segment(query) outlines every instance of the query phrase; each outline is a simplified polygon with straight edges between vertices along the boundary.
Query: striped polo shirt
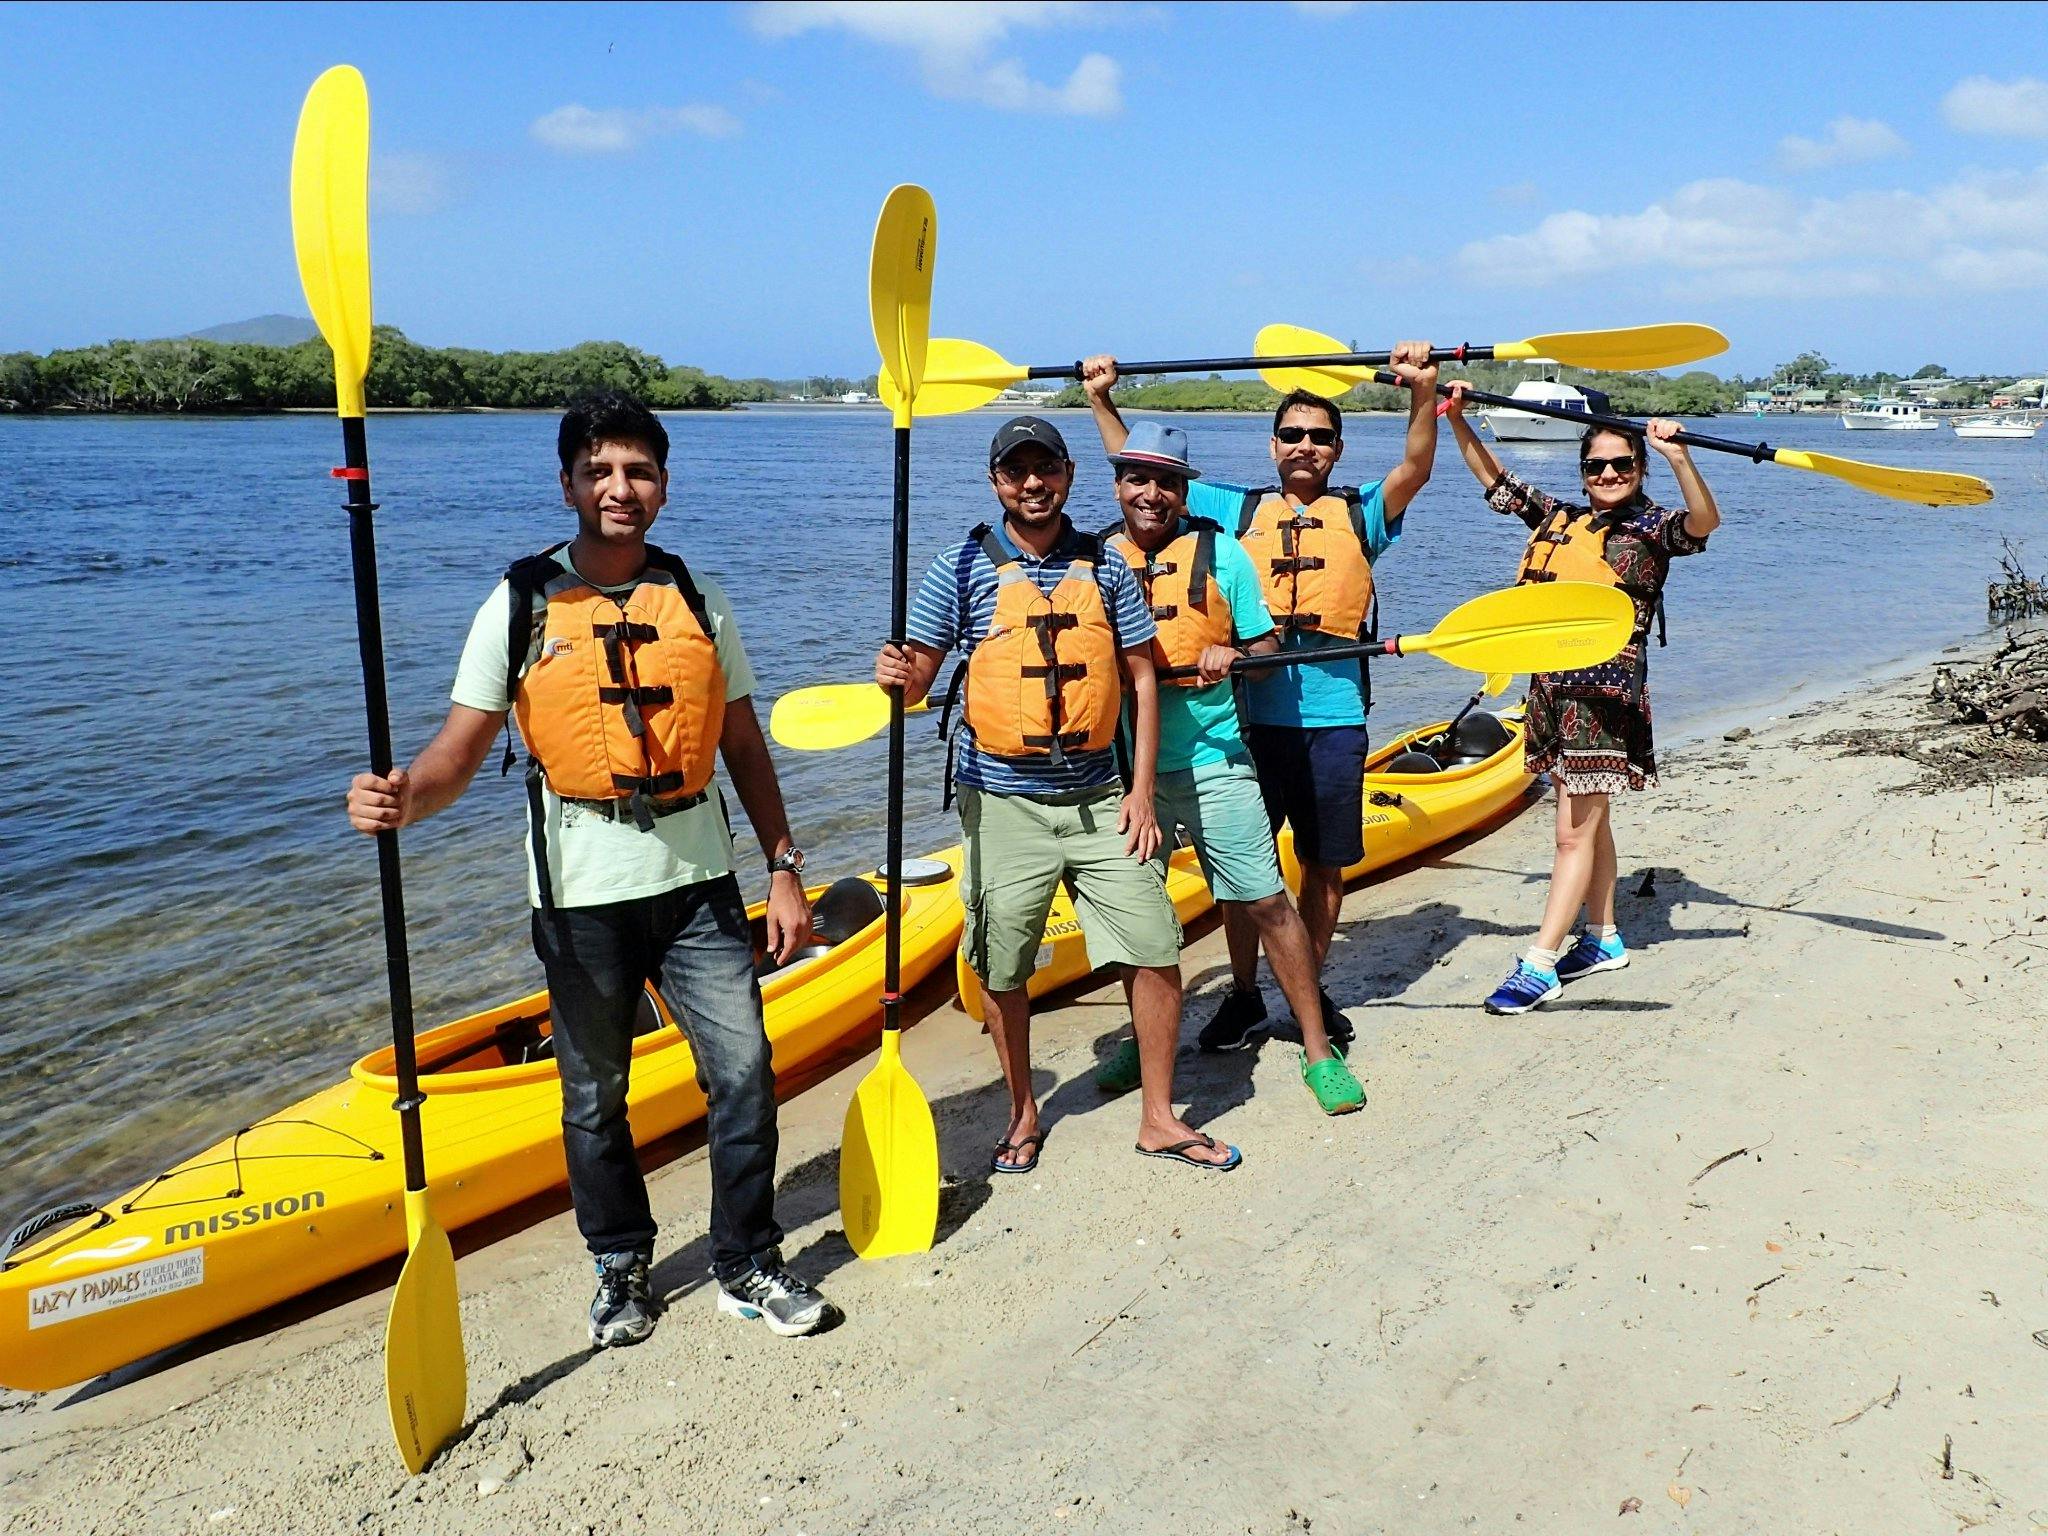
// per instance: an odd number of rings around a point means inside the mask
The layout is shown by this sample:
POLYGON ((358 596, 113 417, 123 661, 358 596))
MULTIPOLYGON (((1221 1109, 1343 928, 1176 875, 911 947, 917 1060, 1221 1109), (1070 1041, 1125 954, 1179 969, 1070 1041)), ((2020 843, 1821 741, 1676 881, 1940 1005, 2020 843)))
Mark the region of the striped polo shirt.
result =
MULTIPOLYGON (((963 660, 989 631, 997 605, 998 573, 979 543, 969 538, 941 553, 930 565, 910 607, 906 638, 941 652, 960 650, 963 660)), ((981 753, 956 709, 955 783, 998 795, 1049 796, 1115 784, 1118 774, 1113 750, 1067 753, 1063 766, 1054 766, 1049 757, 1003 758, 981 753)), ((1140 584, 1119 553, 1105 547, 1095 572, 1121 646, 1128 649, 1148 644, 1157 630, 1140 584)), ((1063 532, 1049 555, 1042 559, 1018 548, 1002 522, 993 524, 995 539, 1043 593, 1049 594, 1065 575, 1077 552, 1079 535, 1071 521, 1063 518, 1063 532)), ((934 687, 935 694, 947 684, 943 677, 934 687)))

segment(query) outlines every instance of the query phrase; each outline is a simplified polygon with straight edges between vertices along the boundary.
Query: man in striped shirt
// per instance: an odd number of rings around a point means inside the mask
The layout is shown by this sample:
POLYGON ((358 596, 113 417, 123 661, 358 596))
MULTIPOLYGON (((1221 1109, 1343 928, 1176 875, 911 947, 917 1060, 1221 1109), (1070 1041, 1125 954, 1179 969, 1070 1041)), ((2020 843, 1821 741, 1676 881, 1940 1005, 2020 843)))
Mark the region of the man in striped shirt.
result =
POLYGON ((1142 1078, 1138 1152, 1219 1171, 1238 1166, 1241 1154, 1188 1127, 1172 1110, 1172 1074, 1181 1012, 1180 927, 1154 855, 1162 839, 1153 808, 1160 713, 1149 647, 1156 628, 1140 584, 1119 554, 1077 531, 1065 513, 1074 467, 1058 429, 1038 417, 1018 417, 1000 427, 990 447, 990 482, 1004 515, 935 559, 911 605, 904 646, 884 645, 874 669, 878 686, 904 688, 906 704, 926 697, 949 650, 969 656, 967 714, 989 741, 961 722, 954 769, 964 840, 965 952, 985 991, 989 1026, 1011 1101, 1010 1123, 990 1165, 995 1173, 1022 1173, 1035 1167, 1044 1137, 1030 1074, 1028 984, 1055 892, 1064 881, 1072 888, 1092 961, 1129 968, 1142 1078), (1062 732, 1062 708, 1113 732, 1122 686, 1118 671, 1128 679, 1135 724, 1128 787, 1121 779, 1110 737, 1096 728, 1081 742, 1062 732), (1044 689, 1050 732, 1034 735, 1026 721, 1044 689), (1018 737, 1001 752, 991 748, 998 727, 1018 737), (1106 629, 1115 651, 1099 646, 1106 629))

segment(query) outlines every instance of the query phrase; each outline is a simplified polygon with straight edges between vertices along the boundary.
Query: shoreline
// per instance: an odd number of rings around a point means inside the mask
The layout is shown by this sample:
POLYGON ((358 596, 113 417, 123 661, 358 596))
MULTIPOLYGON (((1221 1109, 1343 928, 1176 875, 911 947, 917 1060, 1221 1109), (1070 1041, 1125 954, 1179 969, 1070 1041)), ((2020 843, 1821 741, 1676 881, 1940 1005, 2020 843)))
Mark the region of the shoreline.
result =
MULTIPOLYGON (((1284 1047, 1199 1058, 1190 1042, 1212 1001, 1191 1002, 1178 1073, 1194 1121, 1245 1147, 1245 1169, 1221 1178, 1139 1161, 1128 1150, 1136 1103, 1100 1097, 1087 1073, 1122 1031, 1116 987, 1093 985, 1039 1015, 1036 1062, 1054 1132, 1036 1175, 992 1181, 984 1170, 1003 1115, 987 1042, 931 983, 904 1055, 936 1108, 946 1179, 935 1251, 876 1265, 852 1260, 835 1213, 838 1121, 865 1057, 785 1105, 779 1193, 791 1258, 849 1314, 816 1339, 784 1342, 713 1317, 703 1277, 707 1172, 701 1148, 663 1147, 649 1189, 664 1227, 656 1272, 673 1310, 647 1346, 594 1358, 580 1347, 588 1264, 560 1197, 461 1261, 473 1429, 420 1479, 405 1480, 391 1453, 379 1378, 385 1278, 101 1387, 0 1400, 0 1475, 15 1497, 8 1529, 554 1531, 671 1526, 674 1507, 721 1531, 1127 1531, 1582 1530, 1634 1498, 1652 1519, 1714 1513, 1730 1528, 1865 1530, 1938 1521, 2015 1529, 2048 1499, 2041 1443, 2038 1138, 2048 1130, 2048 1049, 2032 1023, 2048 942, 2038 841, 2048 777, 1915 791, 1913 764, 1815 742, 1850 727, 1925 737, 1924 655, 1820 698, 1755 702, 1674 729, 1663 743, 1665 788, 1621 804, 1622 923, 1636 962, 1519 1021, 1488 1020, 1475 1002, 1534 926, 1549 858, 1549 808, 1538 800, 1493 828, 1348 892, 1329 978, 1357 1025, 1369 1107, 1340 1121, 1315 1117, 1284 1047)), ((1194 928, 1184 962, 1191 995, 1219 982, 1224 946, 1212 918, 1194 928)), ((1986 653, 1996 629, 1931 653, 1986 653)))

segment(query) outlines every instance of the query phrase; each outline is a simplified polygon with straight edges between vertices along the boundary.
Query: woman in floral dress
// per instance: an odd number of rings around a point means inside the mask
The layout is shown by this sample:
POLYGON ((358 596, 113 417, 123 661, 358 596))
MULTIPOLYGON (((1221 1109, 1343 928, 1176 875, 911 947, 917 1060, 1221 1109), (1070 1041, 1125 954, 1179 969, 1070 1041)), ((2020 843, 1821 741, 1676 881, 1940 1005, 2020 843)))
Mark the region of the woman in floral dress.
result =
POLYGON ((1484 1005, 1493 1014, 1520 1014, 1560 995, 1563 983, 1629 963, 1615 920, 1616 854, 1611 827, 1611 795, 1653 786, 1657 781, 1647 680, 1647 640, 1653 620, 1661 626, 1661 596, 1672 558, 1700 552, 1721 519, 1716 503, 1684 445, 1673 441, 1681 426, 1662 418, 1647 423, 1648 442, 1673 470, 1684 504, 1675 511, 1660 507, 1645 495, 1646 442, 1635 433, 1594 426, 1581 437, 1579 457, 1584 502, 1570 502, 1539 490, 1502 466, 1464 417, 1464 387, 1454 384, 1447 409, 1462 456, 1496 511, 1516 516, 1532 531, 1519 579, 1594 579, 1620 586, 1635 603, 1635 625, 1629 644, 1616 658, 1593 668, 1533 676, 1526 709, 1526 763, 1532 773, 1548 772, 1556 792, 1556 851, 1544 917, 1535 942, 1484 1005))

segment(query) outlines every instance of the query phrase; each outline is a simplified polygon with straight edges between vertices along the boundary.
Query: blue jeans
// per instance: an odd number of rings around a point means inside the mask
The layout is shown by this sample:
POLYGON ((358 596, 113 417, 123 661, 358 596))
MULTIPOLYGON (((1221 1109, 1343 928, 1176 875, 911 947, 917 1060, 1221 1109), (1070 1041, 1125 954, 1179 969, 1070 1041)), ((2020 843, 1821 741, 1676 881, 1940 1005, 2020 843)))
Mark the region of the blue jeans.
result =
POLYGON ((655 981, 681 1022, 695 1057, 698 1083, 705 1093, 712 1188, 710 1223, 713 1269, 726 1280, 783 1239, 773 1209, 777 1133, 774 1085, 747 913, 735 878, 730 875, 647 897, 602 905, 533 912, 533 943, 547 975, 563 1096, 563 1137, 572 1198, 580 1230, 592 1254, 634 1251, 651 1258, 656 1231, 626 1112, 633 1025, 645 982, 655 981))

